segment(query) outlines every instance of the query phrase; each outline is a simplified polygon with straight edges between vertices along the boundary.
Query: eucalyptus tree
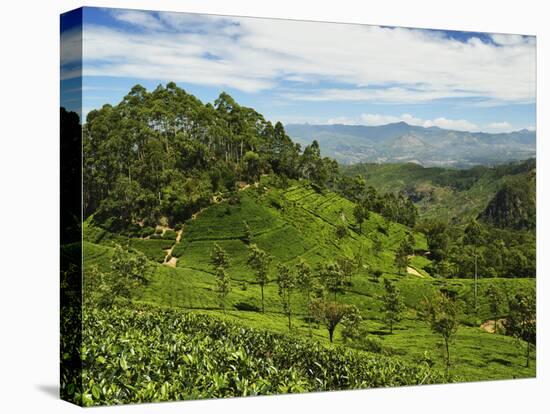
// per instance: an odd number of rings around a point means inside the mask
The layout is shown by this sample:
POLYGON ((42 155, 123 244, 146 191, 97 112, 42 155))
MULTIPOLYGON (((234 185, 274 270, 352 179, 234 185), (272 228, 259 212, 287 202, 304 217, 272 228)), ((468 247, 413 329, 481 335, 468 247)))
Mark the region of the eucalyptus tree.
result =
POLYGON ((272 257, 267 253, 261 249, 255 244, 251 244, 248 249, 248 263, 256 273, 256 279, 259 285, 261 290, 262 312, 265 312, 264 293, 264 288, 268 281, 268 277, 269 267, 272 260, 272 257))
POLYGON ((296 276, 287 265, 283 264, 278 264, 277 275, 278 293, 280 297, 283 307, 283 311, 286 315, 288 319, 288 325, 289 331, 291 328, 292 302, 291 300, 292 294, 296 286, 296 276))

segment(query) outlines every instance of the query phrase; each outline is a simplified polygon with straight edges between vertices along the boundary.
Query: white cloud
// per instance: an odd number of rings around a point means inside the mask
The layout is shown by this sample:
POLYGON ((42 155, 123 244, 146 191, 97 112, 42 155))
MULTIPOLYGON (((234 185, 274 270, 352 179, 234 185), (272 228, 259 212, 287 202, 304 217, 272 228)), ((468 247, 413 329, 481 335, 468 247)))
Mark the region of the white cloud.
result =
POLYGON ((494 45, 472 37, 467 43, 447 38, 438 32, 401 28, 246 18, 232 18, 174 13, 153 14, 135 11, 117 11, 113 17, 142 30, 127 31, 91 25, 85 25, 84 40, 85 74, 169 80, 234 88, 249 92, 264 90, 280 86, 283 79, 303 85, 326 81, 336 83, 342 87, 309 91, 303 88, 285 91, 278 89, 282 96, 293 100, 328 101, 424 102, 436 99, 474 97, 490 106, 507 102, 535 102, 535 38, 504 35, 493 35, 494 45))
POLYGON ((532 125, 528 126, 526 129, 529 131, 535 131, 536 129, 536 127, 532 125))
POLYGON ((329 119, 326 123, 331 124, 367 125, 370 126, 384 125, 390 123, 405 122, 410 125, 421 126, 427 128, 435 126, 445 129, 475 132, 481 129, 475 124, 466 120, 455 120, 442 117, 430 120, 422 119, 406 113, 398 116, 378 114, 364 113, 355 118, 345 117, 338 117, 329 119))
POLYGON ((436 126, 445 129, 465 131, 479 131, 479 127, 475 124, 463 119, 454 120, 441 117, 433 120, 427 120, 421 125, 425 127, 429 127, 436 126))
POLYGON ((111 11, 112 15, 118 20, 139 27, 150 30, 162 30, 164 26, 161 21, 148 12, 135 10, 130 10, 116 9, 111 11))
POLYGON ((493 122, 488 124, 487 126, 489 130, 496 132, 506 132, 514 130, 514 129, 511 124, 505 121, 501 121, 503 122, 493 122))
POLYGON ((527 44, 534 45, 536 41, 534 37, 515 34, 492 34, 491 37, 493 41, 497 44, 504 46, 514 46, 527 44))

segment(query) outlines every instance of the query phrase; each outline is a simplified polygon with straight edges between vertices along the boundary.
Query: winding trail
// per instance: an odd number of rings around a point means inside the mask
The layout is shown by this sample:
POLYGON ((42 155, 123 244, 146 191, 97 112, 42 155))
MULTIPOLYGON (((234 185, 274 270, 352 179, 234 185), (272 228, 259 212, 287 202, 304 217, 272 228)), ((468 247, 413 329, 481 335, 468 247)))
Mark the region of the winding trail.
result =
POLYGON ((175 242, 169 249, 165 250, 166 254, 163 264, 170 267, 176 267, 177 262, 179 258, 173 257, 172 256, 172 252, 175 246, 180 242, 183 231, 183 226, 177 233, 176 239, 175 242))
POLYGON ((410 266, 407 266, 407 270, 406 268, 408 274, 413 274, 411 275, 417 276, 419 277, 424 278, 424 275, 423 275, 417 271, 417 270, 410 266))

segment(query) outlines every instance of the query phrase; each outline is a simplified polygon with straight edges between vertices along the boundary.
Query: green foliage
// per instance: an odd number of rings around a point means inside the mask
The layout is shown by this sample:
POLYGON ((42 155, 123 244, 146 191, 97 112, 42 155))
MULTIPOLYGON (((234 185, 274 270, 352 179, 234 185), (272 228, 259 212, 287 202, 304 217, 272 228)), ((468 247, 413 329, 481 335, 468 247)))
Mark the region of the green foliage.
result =
POLYGON ((94 214, 99 223, 108 230, 117 232, 125 230, 134 223, 145 221, 148 225, 156 224, 161 217, 167 217, 171 223, 180 223, 190 218, 195 213, 211 203, 214 193, 234 190, 237 179, 256 182, 262 173, 272 172, 283 177, 292 179, 306 177, 322 187, 331 182, 337 171, 337 164, 328 158, 321 158, 318 144, 307 147, 301 155, 300 147, 289 138, 280 122, 273 125, 255 110, 241 106, 225 92, 221 93, 213 105, 204 104, 171 82, 150 92, 138 84, 115 106, 105 105, 99 110, 90 111, 83 129, 85 209, 85 217, 94 214))
POLYGON ((226 299, 227 295, 231 292, 231 280, 225 268, 220 265, 216 270, 215 274, 216 276, 216 289, 219 296, 222 308, 225 314, 226 308, 226 299))
POLYGON ((535 229, 536 225, 536 196, 535 179, 533 173, 523 185, 516 183, 511 184, 507 183, 498 191, 482 213, 480 215, 481 219, 498 227, 504 228, 521 229, 535 229))
POLYGON ((486 291, 489 308, 494 320, 494 332, 497 333, 497 326, 499 313, 502 307, 502 298, 499 290, 495 284, 490 284, 486 291))
POLYGON ((143 237, 147 237, 152 235, 155 233, 155 229, 154 228, 149 226, 146 226, 142 228, 141 235, 143 237))
POLYGON ((438 293, 433 298, 424 300, 423 318, 429 323, 430 327, 433 332, 442 336, 445 342, 446 358, 446 362, 447 368, 451 366, 449 347, 449 343, 451 339, 456 333, 459 325, 458 312, 458 307, 455 301, 444 294, 438 293))
POLYGON ((399 322, 402 318, 403 311, 405 310, 399 291, 394 284, 388 279, 384 279, 384 289, 385 291, 382 297, 383 305, 382 310, 384 313, 385 322, 389 324, 390 333, 393 333, 393 327, 394 323, 399 322))
POLYGON ((409 256, 411 248, 407 241, 408 240, 403 240, 395 254, 394 264, 396 267, 399 273, 405 273, 409 264, 409 256))
POLYGON ((373 356, 342 348, 329 349, 318 343, 244 327, 202 315, 187 314, 172 310, 114 308, 108 311, 86 309, 83 320, 83 343, 81 355, 83 370, 81 401, 85 406, 189 399, 272 394, 437 383, 443 382, 444 378, 437 372, 430 369, 379 356, 373 356))
POLYGON ((341 177, 337 163, 323 156, 316 140, 302 150, 286 134, 282 123, 272 124, 252 109, 240 106, 224 92, 213 104, 205 105, 172 83, 148 93, 138 85, 117 105, 90 112, 84 128, 85 210, 85 345, 82 350, 85 377, 81 390, 62 373, 64 392, 70 387, 85 405, 307 391, 434 382, 438 377, 427 366, 440 365, 432 355, 444 340, 447 367, 450 363, 449 342, 456 337, 452 362, 465 380, 533 376, 534 368, 519 367, 510 336, 488 334, 478 328, 485 319, 507 316, 507 330, 521 344, 534 344, 534 299, 516 295, 520 289, 534 287, 535 264, 534 214, 531 189, 513 190, 518 185, 535 183, 533 166, 509 166, 464 170, 425 169, 418 166, 348 166, 341 177), (472 309, 472 251, 477 259, 480 295, 476 313, 472 309), (148 259, 160 263, 177 256, 177 267, 152 266, 148 259), (349 348, 388 355, 399 354, 399 360, 369 355, 349 348), (434 298, 419 311, 423 296, 434 298), (277 335, 272 331, 285 332, 292 327, 292 336, 277 335), (278 263, 276 273, 270 274, 272 262, 278 263), (161 305, 164 309, 147 308, 144 304, 161 305), (175 240, 185 222, 181 241, 175 240), (419 274, 410 274, 409 261, 419 274), (192 309, 192 315, 174 309, 192 309), (393 324, 399 321, 399 329, 393 334, 393 324), (418 315, 430 322, 424 327, 418 315), (215 314, 223 320, 198 313, 215 314), (129 244, 126 250, 115 244, 129 244))
POLYGON ((509 299, 509 314, 505 322, 505 328, 507 334, 526 341, 526 367, 529 367, 530 359, 530 352, 531 344, 536 344, 536 299, 535 292, 518 292, 509 299))
POLYGON ((341 333, 344 343, 356 341, 365 333, 360 330, 363 319, 358 308, 352 305, 341 321, 342 328, 341 333))
POLYGON ((329 264, 319 266, 318 274, 321 281, 326 289, 334 294, 334 298, 336 298, 336 294, 343 291, 345 279, 345 275, 338 263, 327 263, 329 264))
POLYGON ((277 277, 278 293, 281 300, 283 310, 284 314, 288 316, 288 327, 290 331, 291 325, 292 305, 291 296, 293 291, 296 287, 296 276, 290 269, 287 265, 279 264, 277 270, 277 277))
POLYGON ((245 175, 247 182, 252 183, 258 180, 260 172, 260 158, 258 154, 252 151, 247 151, 243 158, 245 175))
POLYGON ((256 244, 249 245, 248 263, 256 273, 256 279, 261 288, 262 308, 263 313, 265 309, 264 304, 264 287, 268 281, 268 274, 269 266, 272 260, 272 257, 262 250, 258 248, 256 244))
POLYGON ((110 266, 109 271, 103 272, 95 265, 84 272, 84 301, 89 306, 105 307, 109 308, 113 306, 117 300, 130 301, 135 290, 149 281, 151 270, 151 266, 145 255, 139 252, 131 252, 116 244, 110 260, 110 266))
MULTIPOLYGON (((478 166, 466 169, 427 167, 409 163, 397 164, 358 164, 342 167, 342 171, 347 180, 352 180, 358 175, 365 177, 368 182, 378 193, 393 192, 401 192, 413 201, 417 208, 421 219, 432 219, 461 224, 467 223, 470 219, 476 217, 486 209, 487 205, 500 189, 508 183, 517 188, 522 188, 528 195, 525 199, 526 203, 520 211, 522 220, 526 218, 527 206, 532 204, 529 199, 534 193, 535 159, 519 162, 497 165, 493 167, 478 166)), ((519 199, 525 198, 521 195, 519 199)))
POLYGON ((166 240, 170 240, 175 241, 177 237, 177 232, 173 230, 168 229, 163 233, 162 238, 166 240))
POLYGON ((324 325, 328 331, 330 342, 333 342, 334 332, 337 326, 342 320, 347 315, 355 311, 350 305, 341 304, 337 302, 331 302, 320 299, 315 299, 311 304, 312 314, 316 320, 324 325))
POLYGON ((216 243, 211 253, 210 260, 212 265, 215 269, 220 268, 227 269, 230 263, 229 261, 229 257, 227 253, 220 245, 216 243))
POLYGON ((159 263, 163 262, 166 256, 165 250, 171 248, 174 242, 170 240, 156 239, 150 239, 145 240, 139 239, 130 239, 130 247, 144 254, 148 259, 159 263))
POLYGON ((243 234, 244 232, 243 241, 247 244, 248 244, 252 243, 253 237, 253 233, 249 225, 245 220, 243 223, 243 234))
POLYGON ((348 235, 348 229, 346 224, 341 222, 336 225, 336 231, 335 229, 336 237, 338 237, 340 240, 348 235))

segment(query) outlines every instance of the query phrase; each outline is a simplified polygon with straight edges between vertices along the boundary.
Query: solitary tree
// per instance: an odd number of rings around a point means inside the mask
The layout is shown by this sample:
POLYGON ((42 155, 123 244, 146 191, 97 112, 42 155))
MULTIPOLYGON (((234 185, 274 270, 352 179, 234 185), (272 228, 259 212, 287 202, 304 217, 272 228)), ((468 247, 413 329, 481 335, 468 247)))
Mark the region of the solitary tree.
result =
POLYGON ((226 269, 229 267, 229 257, 225 250, 217 243, 215 243, 210 256, 210 261, 215 271, 219 267, 226 269))
POLYGON ((373 279, 377 282, 379 282, 380 278, 383 274, 383 273, 380 269, 376 269, 372 271, 372 275, 373 279))
POLYGON ((229 276, 227 272, 224 267, 219 266, 216 270, 217 291, 220 298, 221 305, 224 313, 226 313, 226 303, 225 303, 227 295, 231 292, 231 281, 229 276))
POLYGON ((116 244, 110 263, 111 270, 105 275, 104 282, 106 284, 105 295, 101 301, 105 306, 111 306, 117 297, 130 300, 135 288, 148 282, 148 275, 151 269, 148 261, 146 257, 143 253, 135 251, 130 251, 120 245, 116 244))
POLYGON ((256 274, 256 279, 261 289, 262 311, 263 313, 265 311, 264 302, 264 287, 268 281, 268 274, 269 266, 273 258, 264 251, 258 248, 256 244, 250 244, 249 249, 248 264, 255 270, 256 274))
POLYGON ((363 320, 358 308, 354 305, 350 305, 347 314, 343 318, 341 322, 342 327, 341 334, 344 342, 352 341, 358 338, 361 334, 360 326, 363 320))
POLYGON ((361 201, 358 201, 355 206, 353 212, 354 217, 356 222, 359 226, 359 232, 362 233, 362 225, 364 221, 368 220, 369 216, 369 212, 361 201))
POLYGON ((409 264, 409 257, 407 247, 404 243, 402 243, 396 252, 395 255, 394 263, 397 268, 399 273, 406 273, 407 268, 409 264))
POLYGON ((376 234, 373 239, 372 249, 374 254, 378 256, 382 251, 383 246, 381 238, 376 234))
POLYGON ((253 236, 252 230, 251 229, 249 225, 245 220, 243 223, 243 233, 244 231, 243 241, 248 245, 252 242, 253 236))
POLYGON ((278 292, 283 306, 283 312, 287 315, 288 321, 288 325, 289 331, 291 328, 291 318, 292 310, 291 295, 296 286, 296 278, 287 265, 283 264, 278 265, 277 279, 277 283, 279 288, 278 292))
POLYGON ((347 279, 349 284, 351 285, 352 279, 353 274, 355 270, 355 265, 353 260, 347 257, 342 257, 337 258, 337 263, 340 268, 342 275, 343 282, 347 279))
POLYGON ((363 243, 361 243, 358 247, 356 251, 353 256, 353 264, 355 268, 356 272, 360 272, 363 269, 364 265, 365 257, 364 250, 365 252, 365 247, 363 243))
POLYGON ((296 267, 297 281, 297 285, 301 290, 306 300, 308 316, 308 328, 311 336, 311 314, 310 309, 311 305, 312 293, 315 286, 315 281, 311 267, 301 258, 296 267))
POLYGON ((382 308, 384 312, 386 322, 389 324, 390 333, 393 333, 393 325, 402 319, 402 314, 404 310, 404 306, 399 292, 394 283, 393 283, 388 279, 384 279, 384 286, 385 292, 382 298, 383 303, 382 308))
POLYGON ((433 332, 442 336, 445 342, 446 358, 446 362, 447 370, 450 366, 450 360, 449 343, 451 339, 455 334, 459 325, 457 304, 450 298, 444 294, 439 292, 429 301, 426 297, 423 302, 423 317, 429 324, 432 331, 433 332))
POLYGON ((478 252, 479 248, 483 243, 483 238, 482 229, 478 222, 473 218, 466 227, 464 231, 463 241, 464 245, 469 246, 471 250, 474 263, 474 308, 477 313, 477 304, 478 300, 477 293, 478 271, 478 252))
POLYGON ((226 305, 225 301, 227 296, 231 290, 231 281, 227 271, 230 262, 228 254, 225 251, 220 245, 215 243, 210 258, 216 277, 216 289, 219 296, 223 311, 226 312, 226 305))
POLYGON ((341 239, 348 235, 348 230, 347 225, 343 222, 339 222, 336 226, 336 235, 338 239, 341 239))
POLYGON ((320 267, 320 277, 322 282, 328 291, 332 292, 334 296, 334 299, 336 299, 336 294, 342 290, 344 283, 344 278, 345 276, 340 267, 337 263, 330 263, 320 267))
POLYGON ((311 303, 312 313, 315 318, 327 328, 329 335, 330 342, 333 342, 333 338, 334 332, 337 326, 350 311, 350 306, 334 302, 328 302, 321 299, 316 299, 311 303))
POLYGON ((260 172, 260 158, 258 154, 252 151, 247 151, 243 158, 244 163, 245 167, 246 178, 249 183, 252 183, 258 179, 260 172))
POLYGON ((502 299, 499 291, 496 285, 493 282, 487 289, 487 297, 490 310, 492 316, 494 320, 494 333, 497 333, 497 326, 498 316, 501 309, 501 303, 502 299))
POLYGON ((531 344, 536 344, 536 301, 534 291, 531 295, 521 292, 510 298, 509 305, 509 314, 505 322, 506 333, 526 342, 526 367, 529 367, 530 359, 530 350, 531 344))

